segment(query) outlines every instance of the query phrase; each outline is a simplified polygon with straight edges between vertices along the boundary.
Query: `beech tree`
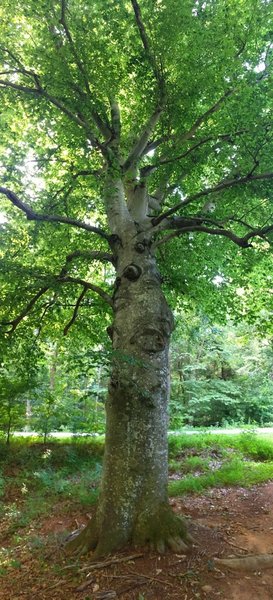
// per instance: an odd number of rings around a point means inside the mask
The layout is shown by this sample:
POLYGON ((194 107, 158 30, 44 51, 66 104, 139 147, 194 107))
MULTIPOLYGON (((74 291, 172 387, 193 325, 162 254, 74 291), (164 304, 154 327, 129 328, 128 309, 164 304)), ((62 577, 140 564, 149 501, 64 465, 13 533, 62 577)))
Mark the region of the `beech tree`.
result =
POLYGON ((178 552, 190 541, 184 521, 172 513, 167 496, 167 405, 169 390, 168 348, 175 321, 165 295, 172 280, 171 267, 180 272, 181 264, 190 264, 194 272, 198 255, 205 274, 204 256, 209 252, 219 266, 223 255, 237 262, 243 254, 269 252, 273 228, 272 203, 273 168, 272 163, 272 4, 266 0, 184 0, 93 0, 27 1, 1 0, 1 112, 2 298, 3 306, 2 329, 7 337, 23 330, 28 323, 39 330, 51 315, 56 316, 57 330, 63 315, 64 334, 70 334, 72 325, 85 316, 87 335, 92 328, 86 309, 106 307, 105 321, 111 338, 113 363, 106 409, 107 417, 104 466, 97 512, 86 528, 68 543, 70 551, 94 550, 96 556, 104 555, 131 542, 138 545, 149 543, 162 553, 167 546, 178 552), (163 283, 159 270, 161 264, 166 277, 163 283))

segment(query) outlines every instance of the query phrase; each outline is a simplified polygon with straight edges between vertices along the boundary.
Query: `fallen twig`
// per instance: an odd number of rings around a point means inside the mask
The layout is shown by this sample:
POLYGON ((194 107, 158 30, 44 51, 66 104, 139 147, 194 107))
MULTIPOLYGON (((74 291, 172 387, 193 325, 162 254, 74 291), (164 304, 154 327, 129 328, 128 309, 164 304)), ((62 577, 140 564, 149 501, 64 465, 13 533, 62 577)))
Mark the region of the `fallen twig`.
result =
POLYGON ((117 594, 118 596, 126 593, 137 587, 147 585, 148 581, 141 580, 139 581, 134 582, 129 586, 125 587, 117 591, 117 594))
POLYGON ((97 600, 111 600, 117 598, 117 594, 114 590, 110 590, 108 591, 96 592, 93 597, 97 600))
POLYGON ((47 592, 49 590, 51 590, 58 587, 59 586, 63 584, 66 584, 67 582, 68 581, 63 579, 61 580, 60 580, 47 588, 47 592))
POLYGON ((230 545, 234 547, 244 551, 247 552, 248 552, 248 549, 247 549, 232 542, 227 539, 225 539, 225 542, 230 545))
POLYGON ((125 562, 139 558, 144 556, 143 553, 141 554, 136 554, 129 556, 118 558, 109 559, 109 560, 102 562, 98 563, 94 563, 88 566, 83 567, 78 571, 81 572, 88 571, 88 572, 92 570, 101 569, 116 563, 125 562))
POLYGON ((66 565, 60 569, 61 571, 66 570, 72 569, 76 568, 75 569, 79 567, 79 564, 78 563, 74 563, 72 564, 66 565))
POLYGON ((137 577, 146 579, 154 582, 159 583, 172 587, 174 587, 175 586, 171 583, 165 580, 161 579, 156 576, 148 576, 141 573, 136 573, 132 571, 131 571, 134 576, 137 577))
POLYGON ((93 583, 94 583, 95 579, 92 577, 90 578, 88 578, 87 581, 86 581, 76 588, 75 592, 79 592, 83 591, 93 583))

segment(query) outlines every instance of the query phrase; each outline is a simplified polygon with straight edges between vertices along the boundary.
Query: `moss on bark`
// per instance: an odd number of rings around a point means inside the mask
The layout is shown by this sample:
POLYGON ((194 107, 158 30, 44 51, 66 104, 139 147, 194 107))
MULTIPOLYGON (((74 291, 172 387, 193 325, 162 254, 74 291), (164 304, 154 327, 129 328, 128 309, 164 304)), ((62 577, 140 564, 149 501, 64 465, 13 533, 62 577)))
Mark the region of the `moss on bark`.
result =
POLYGON ((146 507, 144 511, 138 515, 137 521, 135 527, 133 537, 133 541, 135 545, 140 546, 148 544, 154 549, 163 554, 167 547, 176 552, 182 551, 186 551, 191 542, 191 538, 187 531, 186 523, 184 519, 174 513, 171 508, 166 502, 156 506, 151 505, 146 507))

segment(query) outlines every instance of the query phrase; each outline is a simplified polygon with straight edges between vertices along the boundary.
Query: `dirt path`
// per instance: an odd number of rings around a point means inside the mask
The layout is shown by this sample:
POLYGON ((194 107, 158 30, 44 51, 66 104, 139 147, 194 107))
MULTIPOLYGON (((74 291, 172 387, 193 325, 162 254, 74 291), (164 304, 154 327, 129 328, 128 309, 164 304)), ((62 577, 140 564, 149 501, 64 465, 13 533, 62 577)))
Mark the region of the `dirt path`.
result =
MULTIPOLYGON (((191 495, 171 501, 176 512, 186 514, 190 520, 190 527, 195 538, 195 543, 190 555, 175 555, 170 553, 162 557, 146 552, 143 556, 130 561, 118 563, 103 569, 93 571, 87 567, 92 563, 86 556, 77 566, 66 568, 74 562, 64 557, 59 547, 59 533, 65 529, 70 530, 87 520, 87 514, 80 512, 67 514, 67 507, 60 503, 50 517, 13 536, 12 544, 6 534, 5 523, 2 523, 0 545, 10 557, 7 572, 0 577, 0 600, 94 600, 111 600, 115 598, 122 600, 213 600, 273 600, 273 568, 259 572, 247 572, 233 573, 214 564, 213 557, 225 557, 250 553, 273 553, 273 482, 246 489, 242 488, 214 489, 201 496, 191 495), (83 584, 89 584, 81 591, 75 591, 83 584)), ((121 554, 117 558, 128 556, 136 552, 131 549, 121 554)))

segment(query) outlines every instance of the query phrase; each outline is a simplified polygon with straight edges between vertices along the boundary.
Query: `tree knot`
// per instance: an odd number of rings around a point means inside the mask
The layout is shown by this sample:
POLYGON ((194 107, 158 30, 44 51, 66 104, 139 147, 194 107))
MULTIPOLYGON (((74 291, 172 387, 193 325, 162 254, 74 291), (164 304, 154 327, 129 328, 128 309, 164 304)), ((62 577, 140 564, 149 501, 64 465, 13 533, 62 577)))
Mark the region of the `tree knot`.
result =
POLYGON ((133 263, 132 263, 125 267, 125 268, 123 272, 123 276, 127 278, 127 279, 131 281, 135 281, 140 277, 141 273, 141 268, 137 265, 133 263))

